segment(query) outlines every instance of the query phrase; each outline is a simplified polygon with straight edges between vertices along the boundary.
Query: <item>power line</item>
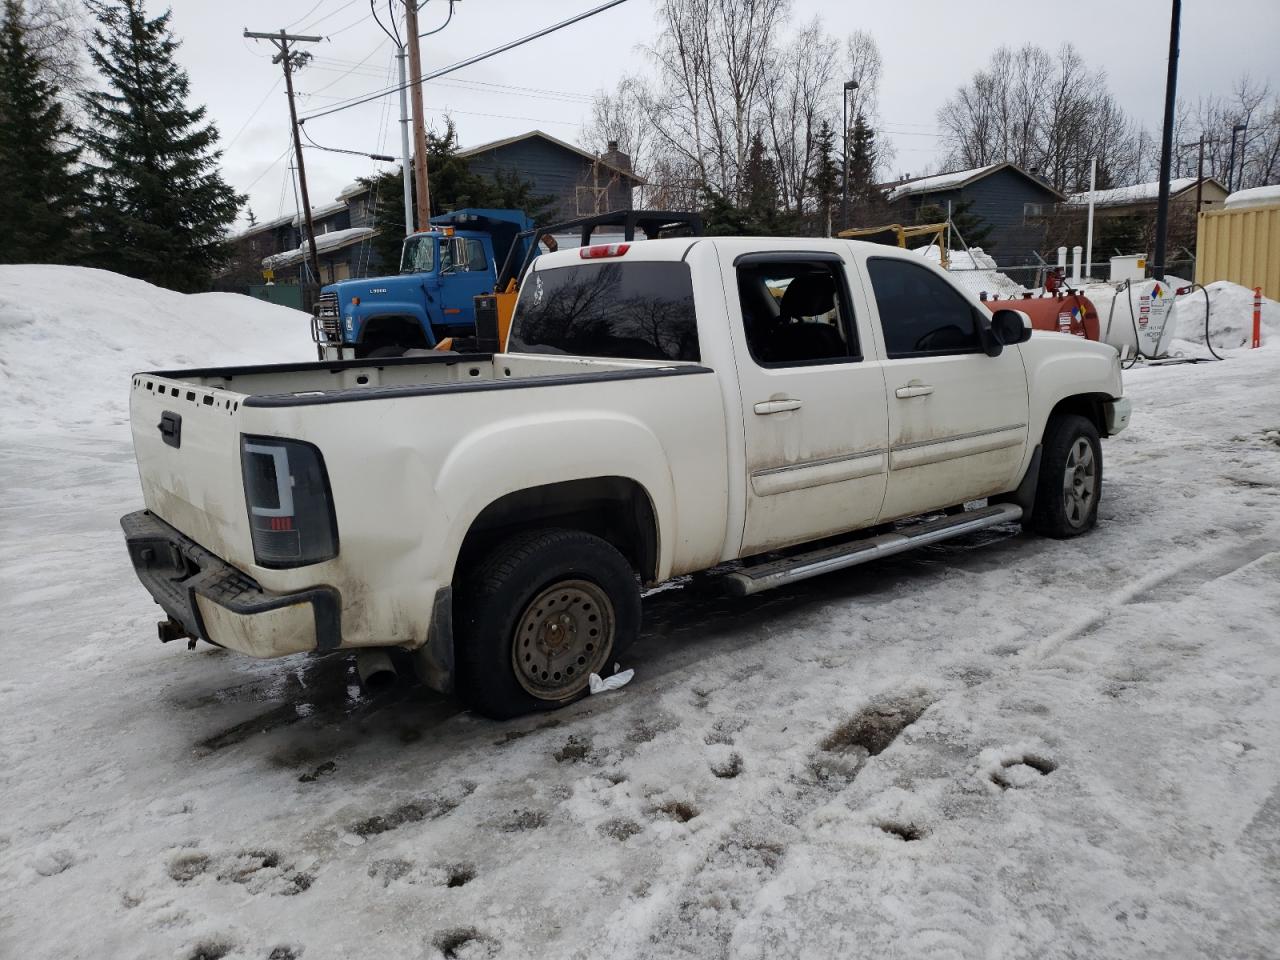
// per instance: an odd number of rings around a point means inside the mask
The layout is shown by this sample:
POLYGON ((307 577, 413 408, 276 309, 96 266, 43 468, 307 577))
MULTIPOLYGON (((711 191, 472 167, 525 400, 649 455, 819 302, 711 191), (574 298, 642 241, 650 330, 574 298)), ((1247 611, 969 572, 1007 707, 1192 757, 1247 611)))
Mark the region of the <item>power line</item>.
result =
POLYGON ((344 3, 327 14, 314 21, 305 29, 309 31, 314 29, 320 24, 329 19, 338 13, 354 5, 358 0, 348 0, 348 2, 344 3))
MULTIPOLYGON (((419 83, 439 77, 492 57, 588 18, 627 1, 628 0, 609 0, 595 8, 562 21, 515 40, 425 75, 418 80, 419 83)), ((358 106, 386 95, 413 86, 412 82, 379 91, 301 118, 301 123, 358 106)))
POLYGON ((226 144, 221 146, 224 151, 228 149, 237 142, 269 99, 275 92, 283 81, 283 77, 279 77, 234 136, 226 144))

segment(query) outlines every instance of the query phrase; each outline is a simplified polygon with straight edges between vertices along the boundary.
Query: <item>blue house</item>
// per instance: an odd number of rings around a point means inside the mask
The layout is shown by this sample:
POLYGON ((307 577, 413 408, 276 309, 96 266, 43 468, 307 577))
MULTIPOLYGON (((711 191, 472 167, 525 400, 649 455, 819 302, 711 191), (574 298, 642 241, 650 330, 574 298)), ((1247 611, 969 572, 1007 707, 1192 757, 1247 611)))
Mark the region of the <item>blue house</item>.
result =
POLYGON ((1047 218, 1056 204, 1065 201, 1065 196, 1040 178, 1012 163, 1005 162, 967 170, 956 171, 881 185, 886 191, 885 198, 898 221, 907 224, 946 217, 949 203, 952 212, 967 202, 966 215, 977 219, 991 231, 982 246, 1002 267, 1037 263, 1035 254, 1044 252, 1047 218))

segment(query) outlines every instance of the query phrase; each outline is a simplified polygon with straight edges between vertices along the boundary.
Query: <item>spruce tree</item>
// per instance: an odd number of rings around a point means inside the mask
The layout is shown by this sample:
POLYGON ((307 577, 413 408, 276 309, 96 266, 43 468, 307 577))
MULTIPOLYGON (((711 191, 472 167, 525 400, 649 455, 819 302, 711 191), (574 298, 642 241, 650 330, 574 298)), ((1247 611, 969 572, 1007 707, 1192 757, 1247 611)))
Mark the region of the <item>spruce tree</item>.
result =
POLYGON ((20 0, 5 0, 0 28, 0 224, 0 262, 72 262, 77 258, 76 217, 83 200, 84 176, 78 164, 79 148, 72 144, 74 132, 57 97, 57 90, 48 77, 48 70, 32 50, 26 34, 24 9, 20 0))
POLYGON ((835 232, 833 228, 835 224, 841 171, 835 159, 835 143, 834 132, 829 122, 824 119, 815 138, 815 166, 811 178, 812 191, 816 201, 820 220, 818 231, 820 235, 828 236, 835 232))
POLYGON ((91 198, 92 254, 94 264, 180 291, 207 290, 212 277, 231 257, 225 234, 245 198, 236 194, 220 175, 216 127, 206 120, 206 108, 188 106, 189 79, 173 58, 178 47, 169 27, 170 12, 149 19, 142 0, 85 0, 97 23, 89 53, 107 88, 83 96, 89 122, 84 138, 93 155, 94 185, 91 198))

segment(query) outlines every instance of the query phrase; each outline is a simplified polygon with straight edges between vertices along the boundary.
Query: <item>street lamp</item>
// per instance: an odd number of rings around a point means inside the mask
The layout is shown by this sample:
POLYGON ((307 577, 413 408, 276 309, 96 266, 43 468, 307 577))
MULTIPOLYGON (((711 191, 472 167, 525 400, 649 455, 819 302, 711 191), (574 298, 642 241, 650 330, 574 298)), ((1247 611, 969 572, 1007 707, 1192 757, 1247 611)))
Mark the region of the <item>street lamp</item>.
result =
POLYGON ((848 142, 849 126, 848 106, 850 92, 859 89, 859 83, 855 80, 848 80, 843 85, 842 101, 844 122, 843 129, 843 139, 844 143, 843 156, 843 189, 842 212, 842 228, 847 228, 849 223, 849 146, 848 142))
MULTIPOLYGON (((1231 192, 1233 188, 1234 178, 1237 135, 1242 132, 1247 132, 1247 124, 1237 124, 1232 127, 1232 138, 1228 164, 1227 179, 1228 192, 1231 192)), ((1242 141, 1242 158, 1245 145, 1242 141)), ((1243 162, 1240 167, 1243 173, 1243 162)), ((1243 181, 1243 174, 1241 178, 1243 181)))

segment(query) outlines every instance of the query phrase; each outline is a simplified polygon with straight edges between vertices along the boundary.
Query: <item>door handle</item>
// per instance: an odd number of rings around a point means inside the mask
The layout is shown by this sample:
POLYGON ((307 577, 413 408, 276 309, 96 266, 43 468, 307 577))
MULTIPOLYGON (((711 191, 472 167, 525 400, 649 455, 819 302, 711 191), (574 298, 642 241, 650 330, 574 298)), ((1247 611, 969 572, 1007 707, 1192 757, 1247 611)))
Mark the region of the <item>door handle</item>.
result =
POLYGON ((931 395, 934 391, 934 387, 931 385, 922 384, 917 381, 895 389, 895 396, 900 399, 904 399, 931 395))
POLYGON ((797 410, 802 407, 803 401, 799 399, 787 398, 786 399, 774 400, 759 402, 754 405, 754 412, 758 415, 766 415, 797 410))

